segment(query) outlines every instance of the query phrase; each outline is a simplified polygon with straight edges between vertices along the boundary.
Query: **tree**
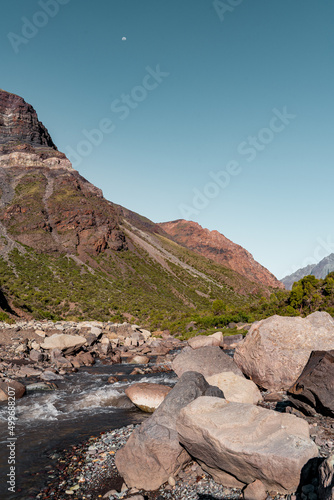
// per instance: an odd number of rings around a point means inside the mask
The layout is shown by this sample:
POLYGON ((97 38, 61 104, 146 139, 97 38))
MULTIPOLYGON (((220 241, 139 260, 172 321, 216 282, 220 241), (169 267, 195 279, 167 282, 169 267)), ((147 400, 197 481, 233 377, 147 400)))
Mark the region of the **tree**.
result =
POLYGON ((217 316, 222 314, 227 311, 225 310, 227 309, 225 304, 224 303, 221 299, 215 299, 212 304, 212 308, 213 314, 217 316))

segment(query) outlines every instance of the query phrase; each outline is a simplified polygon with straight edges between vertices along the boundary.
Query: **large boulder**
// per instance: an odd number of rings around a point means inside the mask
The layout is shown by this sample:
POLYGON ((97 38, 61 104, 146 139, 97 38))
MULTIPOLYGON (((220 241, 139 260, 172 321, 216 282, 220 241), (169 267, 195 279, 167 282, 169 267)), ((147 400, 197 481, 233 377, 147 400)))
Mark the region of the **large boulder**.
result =
POLYGON ((221 341, 219 338, 212 336, 199 335, 188 339, 188 343, 191 348, 194 349, 198 349, 204 347, 212 346, 216 346, 220 347, 221 341))
POLYGON ((334 453, 325 460, 323 462, 319 468, 319 481, 318 498, 322 500, 334 500, 334 453))
POLYGON ((133 384, 125 390, 125 393, 130 400, 134 404, 143 411, 147 412, 152 413, 157 409, 171 390, 171 387, 164 385, 160 384, 148 383, 137 383, 133 384))
POLYGON ((71 354, 79 350, 86 342, 86 338, 82 336, 77 335, 61 334, 56 334, 45 338, 44 342, 41 345, 42 348, 46 350, 59 349, 65 354, 71 354))
POLYGON ((182 349, 182 352, 173 360, 172 367, 174 371, 179 377, 187 371, 195 371, 200 373, 205 377, 220 373, 227 371, 232 372, 238 375, 243 376, 242 372, 230 357, 222 351, 221 347, 204 347, 197 349, 191 349, 190 347, 182 349))
POLYGON ((204 395, 211 395, 218 399, 224 395, 218 388, 210 386, 201 374, 193 372, 188 372, 183 374, 180 379, 151 417, 132 433, 125 446, 116 453, 116 465, 120 474, 124 479, 128 487, 134 487, 148 491, 157 489, 160 485, 167 481, 170 476, 175 474, 191 459, 184 448, 180 445, 176 428, 176 421, 182 408, 198 397, 204 395))
POLYGON ((177 428, 180 440, 189 454, 203 462, 214 472, 214 479, 225 485, 226 473, 242 483, 249 484, 258 479, 264 484, 267 489, 283 493, 296 491, 300 481, 301 470, 308 461, 318 455, 318 449, 309 436, 309 427, 306 421, 290 414, 284 414, 249 404, 233 403, 217 398, 199 397, 181 410, 177 423, 177 428), (219 477, 222 471, 224 476, 219 477))
POLYGON ((309 414, 314 414, 314 411, 327 416, 334 417, 334 350, 330 351, 313 351, 310 356, 309 360, 300 376, 294 385, 289 389, 288 393, 292 401, 297 408, 309 414))
POLYGON ((263 399, 259 390, 255 383, 232 372, 225 372, 205 378, 210 385, 217 387, 223 391, 226 400, 233 402, 256 404, 263 399))
POLYGON ((257 385, 270 390, 286 390, 290 388, 301 374, 307 362, 312 350, 329 350, 334 349, 334 320, 327 312, 316 312, 305 318, 295 317, 281 317, 276 315, 253 324, 244 341, 237 346, 235 351, 234 360, 245 375, 253 380, 257 385))
POLYGON ((17 399, 21 398, 25 393, 26 391, 25 385, 15 380, 7 379, 3 380, 0 380, 0 401, 5 401, 9 399, 9 397, 17 399))

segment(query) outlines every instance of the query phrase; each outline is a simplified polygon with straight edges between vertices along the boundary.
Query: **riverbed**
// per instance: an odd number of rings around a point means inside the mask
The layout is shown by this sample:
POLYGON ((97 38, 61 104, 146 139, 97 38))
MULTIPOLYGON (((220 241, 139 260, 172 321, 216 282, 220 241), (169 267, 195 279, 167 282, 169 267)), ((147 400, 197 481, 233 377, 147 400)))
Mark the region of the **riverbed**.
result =
MULTIPOLYGON (((77 373, 65 375, 63 380, 56 381, 57 389, 50 391, 37 391, 29 392, 21 399, 16 401, 15 449, 15 494, 7 490, 10 485, 7 481, 10 470, 8 441, 9 435, 7 420, 7 402, 1 403, 0 410, 0 434, 1 438, 0 471, 2 479, 0 487, 0 498, 11 500, 22 500, 35 498, 49 477, 53 464, 62 450, 75 444, 79 444, 91 437, 97 436, 102 432, 142 422, 148 415, 137 409, 124 394, 125 387, 134 382, 149 382, 161 383, 173 386, 177 380, 174 372, 157 374, 130 375, 135 365, 122 364, 118 365, 104 365, 97 363, 96 365, 79 369, 77 373), (119 381, 112 384, 108 382, 108 378, 116 374, 119 381)), ((32 381, 24 380, 25 385, 32 381)))

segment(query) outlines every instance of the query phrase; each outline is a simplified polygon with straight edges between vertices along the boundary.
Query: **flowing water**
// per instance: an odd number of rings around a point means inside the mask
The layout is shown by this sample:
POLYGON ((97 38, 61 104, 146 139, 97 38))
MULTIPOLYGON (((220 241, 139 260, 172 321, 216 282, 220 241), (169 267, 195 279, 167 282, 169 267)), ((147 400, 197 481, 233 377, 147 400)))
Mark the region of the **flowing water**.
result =
POLYGON ((103 432, 141 421, 148 415, 136 409, 125 395, 123 390, 132 382, 152 382, 173 385, 175 381, 171 374, 137 375, 133 376, 129 375, 135 365, 100 365, 81 369, 76 373, 65 376, 63 381, 57 381, 58 390, 52 391, 31 392, 16 402, 15 449, 15 459, 16 493, 12 494, 8 491, 9 465, 10 450, 7 445, 9 434, 7 422, 8 411, 6 402, 0 404, 0 473, 1 477, 0 492, 0 499, 18 499, 33 498, 43 485, 46 475, 43 471, 52 461, 51 455, 71 445, 80 443, 92 436, 96 436, 103 432), (118 375, 119 381, 113 384, 108 383, 108 377, 116 373, 123 375, 118 375))

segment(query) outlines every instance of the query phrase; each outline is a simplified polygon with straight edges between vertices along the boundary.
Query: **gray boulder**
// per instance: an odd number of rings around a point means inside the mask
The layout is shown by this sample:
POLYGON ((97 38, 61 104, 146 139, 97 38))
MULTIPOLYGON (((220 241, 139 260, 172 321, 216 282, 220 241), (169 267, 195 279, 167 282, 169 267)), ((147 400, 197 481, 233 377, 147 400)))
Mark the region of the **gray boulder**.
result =
POLYGON ((224 399, 210 398, 204 396, 196 399, 181 410, 177 422, 177 428, 180 440, 189 454, 203 462, 209 467, 214 479, 228 486, 225 482, 227 474, 245 484, 249 484, 258 479, 262 482, 267 490, 285 493, 296 491, 300 482, 301 472, 304 466, 311 459, 318 456, 318 448, 309 437, 309 427, 306 421, 295 416, 261 408, 251 404, 231 403, 224 399))
POLYGON ((194 372, 185 372, 151 417, 144 422, 140 427, 133 432, 125 446, 116 453, 116 465, 120 474, 124 479, 128 487, 134 487, 148 491, 157 489, 162 484, 167 481, 169 477, 175 475, 190 458, 188 454, 180 444, 176 427, 176 421, 182 408, 198 397, 204 395, 211 395, 220 398, 224 397, 222 391, 209 385, 201 374, 194 372))
POLYGON ((322 500, 334 500, 334 454, 333 454, 323 462, 319 468, 319 481, 318 498, 322 500))
POLYGON ((194 349, 185 347, 182 351, 174 360, 172 364, 173 371, 180 377, 184 373, 188 371, 195 371, 200 373, 205 377, 207 377, 224 372, 232 372, 239 376, 243 377, 242 372, 230 357, 222 351, 221 347, 205 347, 194 349))
POLYGON ((59 334, 55 334, 45 338, 44 342, 41 345, 42 348, 46 350, 59 349, 65 354, 71 354, 79 350, 86 342, 86 338, 82 336, 76 335, 59 334))
POLYGON ((327 312, 316 312, 305 318, 297 317, 283 317, 276 315, 253 324, 242 343, 237 345, 234 357, 234 361, 247 377, 251 378, 256 384, 266 389, 276 391, 289 389, 295 382, 303 370, 313 350, 329 350, 334 349, 334 320, 327 312))
POLYGON ((334 350, 330 351, 313 351, 302 373, 294 385, 290 388, 288 392, 290 399, 298 409, 312 415, 315 411, 326 416, 334 417, 334 350))

